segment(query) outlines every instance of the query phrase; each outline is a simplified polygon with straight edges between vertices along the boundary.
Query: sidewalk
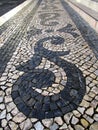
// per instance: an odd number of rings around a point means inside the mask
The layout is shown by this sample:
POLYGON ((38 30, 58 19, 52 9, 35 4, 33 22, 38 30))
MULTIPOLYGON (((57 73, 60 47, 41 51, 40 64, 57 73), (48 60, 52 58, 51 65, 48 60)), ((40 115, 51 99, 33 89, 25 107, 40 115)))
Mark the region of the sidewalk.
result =
POLYGON ((98 126, 98 63, 97 56, 98 52, 96 44, 97 38, 98 40, 98 35, 72 10, 64 0, 39 0, 37 1, 33 1, 7 22, 0 27, 1 32, 0 33, 0 124, 1 122, 0 130, 66 130, 97 130, 98 126))

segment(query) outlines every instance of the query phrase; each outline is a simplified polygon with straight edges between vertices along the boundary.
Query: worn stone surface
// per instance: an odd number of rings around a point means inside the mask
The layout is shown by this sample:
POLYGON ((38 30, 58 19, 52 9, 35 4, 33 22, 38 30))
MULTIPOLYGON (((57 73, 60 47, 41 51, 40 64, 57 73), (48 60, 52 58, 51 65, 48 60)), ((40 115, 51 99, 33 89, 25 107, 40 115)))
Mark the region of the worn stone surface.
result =
POLYGON ((98 122, 96 122, 90 126, 90 130, 97 130, 98 128, 98 122))
POLYGON ((7 124, 7 120, 5 119, 3 119, 1 123, 1 125, 4 129, 5 128, 7 124))
POLYGON ((85 108, 83 107, 79 107, 78 110, 81 114, 84 114, 85 108))
POLYGON ((94 114, 94 120, 98 122, 98 114, 94 114))
POLYGON ((65 122, 59 129, 61 130, 66 129, 67 129, 67 124, 65 122))
POLYGON ((89 125, 88 121, 84 120, 86 119, 81 119, 81 120, 82 127, 83 125, 86 129, 89 125))
POLYGON ((79 121, 79 119, 74 116, 73 115, 71 122, 73 125, 77 124, 79 121))
POLYGON ((0 114, 0 119, 4 119, 6 116, 6 110, 3 110, 0 114))
POLYGON ((54 124, 50 126, 50 130, 54 130, 55 129, 56 130, 60 127, 55 123, 54 124))
POLYGON ((73 113, 78 119, 81 115, 81 113, 75 110, 74 109, 73 113))
POLYGON ((46 119, 42 120, 42 122, 44 126, 49 128, 52 124, 53 123, 53 119, 46 119))
POLYGON ((75 127, 75 130, 84 130, 86 128, 84 128, 80 125, 75 125, 74 129, 75 127))
POLYGON ((11 121, 9 121, 9 125, 11 129, 12 130, 12 129, 17 130, 18 126, 17 124, 11 121))
POLYGON ((4 102, 3 101, 3 97, 0 97, 0 103, 4 102))
POLYGON ((91 117, 93 115, 94 111, 95 110, 91 107, 92 108, 87 109, 86 114, 90 115, 91 117))
POLYGON ((69 122, 72 116, 72 113, 69 113, 65 115, 64 118, 65 121, 68 125, 69 123, 69 122))
POLYGON ((8 112, 6 119, 7 117, 7 121, 11 120, 12 118, 11 114, 9 113, 8 112))
POLYGON ((63 125, 63 121, 61 117, 56 117, 54 120, 57 124, 62 125, 63 125))
POLYGON ((14 122, 19 123, 25 120, 26 119, 25 115, 21 114, 23 113, 18 113, 13 119, 14 122))
POLYGON ((4 104, 0 104, 0 109, 3 110, 4 110, 5 106, 4 104))
POLYGON ((37 122, 34 126, 35 129, 38 130, 43 130, 44 129, 43 125, 39 122, 37 122))
POLYGON ((28 130, 32 128, 32 121, 31 123, 30 119, 28 119, 24 121, 21 126, 21 129, 26 130, 28 130))
POLYGON ((39 119, 33 118, 31 118, 31 122, 33 123, 37 121, 39 119))

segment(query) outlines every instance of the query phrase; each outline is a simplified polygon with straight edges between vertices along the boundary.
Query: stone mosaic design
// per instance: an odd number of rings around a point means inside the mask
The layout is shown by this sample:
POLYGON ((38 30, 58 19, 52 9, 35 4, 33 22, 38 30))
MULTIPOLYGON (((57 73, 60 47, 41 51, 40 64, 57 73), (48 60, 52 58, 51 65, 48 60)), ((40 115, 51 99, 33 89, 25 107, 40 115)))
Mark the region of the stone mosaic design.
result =
MULTIPOLYGON (((22 11, 5 24, 3 27, 7 27, 4 31, 2 27, 0 27, 2 31, 0 38, 1 41, 0 46, 1 49, 5 43, 9 41, 9 45, 6 50, 4 48, 1 53, 2 57, 2 62, 5 56, 10 49, 11 54, 10 58, 6 63, 5 67, 2 72, 0 78, 0 130, 47 130, 45 129, 53 130, 85 130, 85 129, 89 130, 96 129, 98 126, 98 75, 98 61, 95 56, 88 43, 92 42, 95 43, 95 39, 96 35, 93 31, 89 31, 89 26, 85 24, 77 14, 73 11, 70 12, 70 8, 64 0, 43 0, 38 2, 37 6, 32 10, 33 3, 29 5, 22 11), (12 48, 11 44, 14 45, 18 44, 17 45, 14 50, 9 48, 12 48), (43 19, 39 16, 49 13, 48 17, 45 15, 43 19), (14 34, 18 36, 12 39, 10 44, 10 38, 14 36, 14 34), (57 12, 58 15, 55 19, 54 17, 57 12), (77 22, 74 23, 72 19, 77 22), (52 14, 50 17, 50 12, 52 14), (57 22, 57 24, 52 24, 57 22), (88 30, 85 32, 86 28, 88 30), (19 42, 17 43, 17 38, 19 42), (5 50, 3 55, 3 50, 5 50), (86 39, 90 38, 90 40, 86 39)), ((10 53, 8 53, 9 58, 10 53)))
POLYGON ((81 71, 73 64, 62 59, 58 56, 69 55, 67 54, 71 52, 65 52, 59 51, 59 52, 48 50, 47 49, 43 47, 43 44, 48 41, 55 45, 62 44, 65 42, 64 38, 56 36, 51 36, 53 37, 46 37, 42 39, 41 39, 35 44, 34 51, 34 55, 30 61, 27 61, 26 65, 20 65, 22 66, 18 69, 21 70, 25 72, 15 83, 12 90, 12 97, 19 110, 29 117, 32 117, 40 119, 56 117, 57 116, 62 116, 62 115, 71 111, 77 108, 83 97, 85 93, 85 80, 83 76, 81 71), (51 65, 49 69, 36 69, 36 67, 40 65, 42 61, 42 57, 48 60, 53 63, 54 63, 54 67, 57 65, 59 70, 59 66, 62 69, 61 78, 58 76, 60 76, 60 72, 55 73, 55 72, 51 70, 54 69, 51 65), (41 114, 40 112, 41 109, 41 114))

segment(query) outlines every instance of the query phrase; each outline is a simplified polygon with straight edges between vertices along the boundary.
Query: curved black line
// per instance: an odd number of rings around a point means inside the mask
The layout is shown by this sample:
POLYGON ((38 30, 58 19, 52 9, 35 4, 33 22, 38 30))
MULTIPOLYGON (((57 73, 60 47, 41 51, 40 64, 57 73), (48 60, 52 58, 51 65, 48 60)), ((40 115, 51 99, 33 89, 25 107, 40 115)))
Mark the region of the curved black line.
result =
POLYGON ((61 55, 69 54, 69 50, 68 52, 55 52, 48 50, 43 47, 44 42, 48 40, 51 40, 51 44, 55 44, 59 42, 57 42, 59 38, 60 39, 59 41, 60 45, 64 43, 64 39, 61 37, 57 36, 53 37, 55 36, 51 37, 47 37, 39 40, 35 46, 34 48, 35 52, 35 53, 34 57, 24 65, 18 67, 19 69, 25 72, 16 82, 13 86, 12 91, 12 97, 19 110, 24 113, 27 117, 32 117, 40 119, 57 117, 58 116, 62 116, 68 112, 69 112, 77 108, 80 103, 81 102, 86 90, 85 87, 85 79, 83 76, 82 72, 73 64, 64 60, 59 57, 61 55), (35 69, 35 67, 39 65, 41 62, 42 57, 43 57, 52 62, 53 62, 60 67, 65 71, 67 78, 67 82, 65 86, 64 84, 64 88, 60 93, 50 96, 44 96, 41 94, 35 91, 32 87, 37 87, 37 89, 40 85, 40 88, 44 86, 44 87, 48 87, 49 86, 54 82, 55 78, 54 74, 48 70, 40 69, 35 69), (37 62, 38 60, 37 64, 34 64, 35 59, 37 62), (46 78, 45 77, 45 75, 47 75, 46 78), (31 65, 31 70, 30 68, 31 65), (40 84, 39 86, 37 85, 40 84), (61 43, 60 42, 61 39, 61 43), (52 79, 51 77, 52 75, 52 79), (49 79, 49 83, 48 81, 49 79))

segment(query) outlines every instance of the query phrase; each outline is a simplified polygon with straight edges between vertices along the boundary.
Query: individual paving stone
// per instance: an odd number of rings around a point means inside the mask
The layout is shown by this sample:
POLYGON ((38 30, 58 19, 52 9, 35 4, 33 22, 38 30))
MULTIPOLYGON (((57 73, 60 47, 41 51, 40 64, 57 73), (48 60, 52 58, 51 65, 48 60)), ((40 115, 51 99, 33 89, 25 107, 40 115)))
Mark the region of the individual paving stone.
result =
POLYGON ((1 121, 1 125, 3 128, 6 127, 7 123, 7 121, 8 120, 4 119, 1 121))
POLYGON ((0 128, 0 130, 3 130, 3 128, 0 128))
POLYGON ((14 116, 19 112, 17 108, 14 108, 11 112, 12 115, 14 116))
POLYGON ((91 108, 87 109, 85 113, 91 116, 92 116, 94 112, 94 108, 90 107, 91 108))
POLYGON ((1 89, 4 90, 8 87, 5 86, 1 86, 1 89))
POLYGON ((77 91, 73 89, 72 89, 70 93, 71 96, 73 96, 77 95, 78 91, 77 91))
POLYGON ((64 115, 64 119, 67 124, 69 124, 69 122, 73 114, 72 113, 68 113, 64 115))
POLYGON ((91 117, 85 114, 83 116, 91 125, 94 121, 95 120, 91 117))
POLYGON ((14 103, 12 102, 8 104, 7 105, 7 112, 10 112, 11 111, 16 107, 14 103))
POLYGON ((89 96, 93 98, 94 98, 96 94, 95 93, 90 91, 91 92, 87 95, 89 96))
POLYGON ((8 88, 7 90, 6 88, 6 94, 7 96, 12 94, 11 93, 12 88, 8 88))
POLYGON ((81 106, 85 107, 85 108, 89 107, 90 103, 84 100, 83 99, 80 105, 81 106))
POLYGON ((6 78, 8 77, 4 76, 0 78, 0 83, 2 81, 6 81, 8 79, 6 78))
POLYGON ((48 128, 52 125, 53 121, 53 119, 45 119, 43 120, 42 121, 43 125, 48 128))
POLYGON ((82 118, 80 121, 83 127, 84 126, 86 129, 89 125, 88 121, 86 121, 86 120, 82 118))
POLYGON ((66 85, 66 81, 62 80, 60 83, 65 86, 66 85))
POLYGON ((34 124, 34 128, 37 130, 44 130, 44 128, 42 124, 40 123, 42 122, 36 122, 38 123, 34 124))
POLYGON ((71 123, 74 125, 78 123, 79 121, 79 119, 74 116, 73 116, 71 120, 71 123))
POLYGON ((98 81, 96 80, 91 81, 96 85, 98 85, 98 81))
POLYGON ((91 92, 95 92, 93 93, 98 94, 98 87, 93 87, 91 90, 91 92))
POLYGON ((0 96, 0 103, 4 102, 3 101, 3 97, 0 96))
POLYGON ((13 84, 11 83, 6 83, 7 88, 8 87, 12 87, 13 84))
POLYGON ((49 93, 50 92, 44 91, 43 90, 42 95, 47 96, 49 93))
POLYGON ((4 119, 6 116, 6 110, 3 110, 0 114, 0 119, 4 119))
POLYGON ((75 111, 74 109, 73 114, 76 115, 74 116, 79 118, 81 116, 80 111, 79 113, 76 109, 75 111))
POLYGON ((26 118, 26 116, 21 113, 18 113, 13 119, 14 122, 19 123, 25 120, 26 118))
POLYGON ((91 88, 95 86, 95 84, 94 83, 90 83, 89 86, 91 88))
POLYGON ((96 112, 98 112, 98 108, 96 108, 96 112))
POLYGON ((89 130, 98 130, 98 122, 96 122, 90 126, 89 130))
POLYGON ((98 71, 97 69, 94 73, 98 76, 98 71))
POLYGON ((67 124, 65 123, 58 129, 63 130, 67 129, 67 124))
POLYGON ((74 126, 75 130, 84 130, 86 128, 84 128, 80 125, 76 125, 74 126))
POLYGON ((52 110, 56 110, 57 108, 57 106, 55 102, 54 102, 50 104, 50 109, 52 110))
POLYGON ((95 98, 98 102, 98 96, 97 96, 95 98))
POLYGON ((92 99, 90 96, 86 95, 85 94, 84 99, 87 101, 91 101, 92 99))
POLYGON ((7 126, 3 129, 6 130, 10 130, 10 128, 11 127, 7 126))
POLYGON ((42 90, 40 89, 35 89, 38 93, 42 93, 42 90))
POLYGON ((24 122, 26 121, 23 121, 23 122, 19 124, 20 129, 22 130, 24 126, 24 122))
POLYGON ((61 117, 55 117, 54 120, 58 125, 63 125, 63 121, 61 117))
POLYGON ((15 122, 11 121, 9 121, 9 125, 11 129, 12 130, 17 130, 18 126, 15 122))
POLYGON ((0 85, 3 85, 1 86, 5 85, 5 81, 1 81, 3 82, 0 82, 0 85))
POLYGON ((91 78, 96 79, 96 75, 92 73, 90 76, 91 78))
POLYGON ((30 119, 28 119, 26 120, 20 124, 20 128, 23 130, 29 130, 32 126, 32 121, 31 123, 30 119))
POLYGON ((19 75, 14 75, 13 74, 12 79, 16 79, 15 80, 19 78, 19 75))
POLYGON ((11 95, 7 95, 9 96, 5 96, 5 103, 7 103, 12 102, 12 98, 11 95))
POLYGON ((12 117, 10 113, 8 113, 6 118, 7 120, 8 121, 12 119, 12 117))
POLYGON ((98 114, 94 114, 93 119, 98 122, 98 114))
POLYGON ((4 104, 0 104, 0 109, 3 110, 5 109, 5 105, 4 104))
POLYGON ((3 97, 5 95, 4 91, 0 91, 0 97, 3 97))
POLYGON ((78 107, 78 111, 82 114, 84 114, 85 108, 83 107, 78 107))
POLYGON ((55 123, 54 122, 52 126, 50 126, 50 130, 56 130, 60 127, 55 123))
POLYGON ((91 107, 96 108, 98 104, 98 101, 94 99, 90 104, 91 107))
POLYGON ((37 121, 39 119, 35 118, 31 118, 31 122, 33 123, 37 121))
POLYGON ((87 95, 90 91, 90 87, 86 86, 87 95))

